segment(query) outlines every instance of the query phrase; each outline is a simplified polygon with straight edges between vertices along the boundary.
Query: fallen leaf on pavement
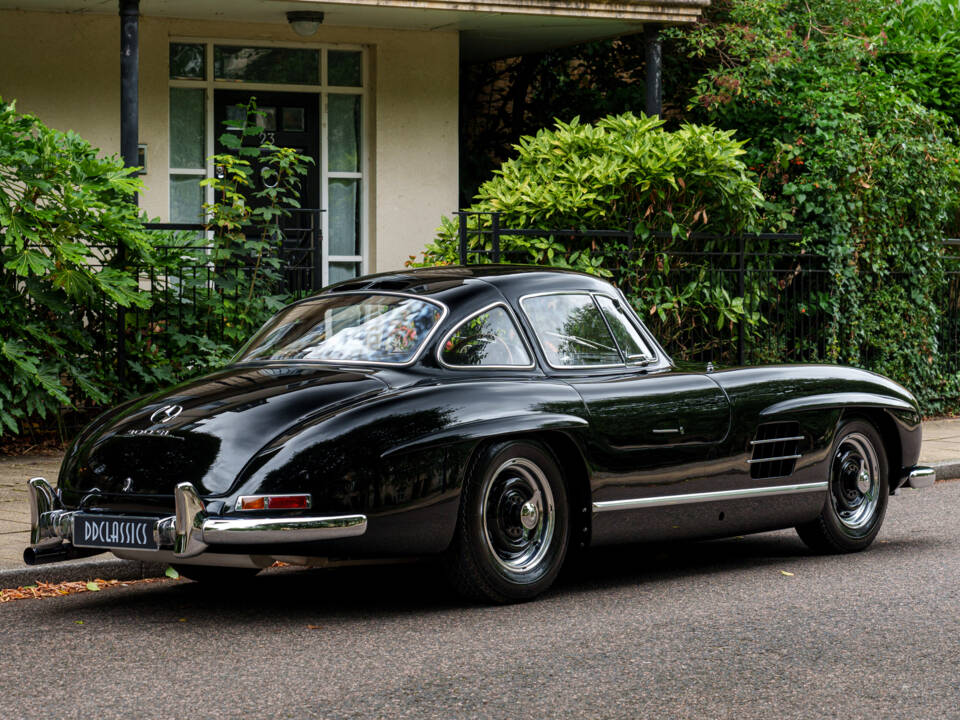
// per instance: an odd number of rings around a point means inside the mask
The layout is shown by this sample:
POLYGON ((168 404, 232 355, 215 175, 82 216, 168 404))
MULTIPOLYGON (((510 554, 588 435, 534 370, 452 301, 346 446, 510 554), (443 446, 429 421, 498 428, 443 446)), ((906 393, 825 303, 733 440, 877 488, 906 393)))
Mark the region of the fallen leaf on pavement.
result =
POLYGON ((39 582, 33 585, 7 589, 0 589, 0 604, 17 600, 32 599, 42 599, 86 592, 94 592, 119 586, 164 582, 166 578, 151 578, 131 581, 107 580, 98 578, 92 581, 85 582, 81 581, 75 582, 51 583, 39 582))
POLYGON ((787 571, 781 570, 780 569, 780 573, 785 576, 789 577, 793 577, 794 575, 795 574, 787 571))

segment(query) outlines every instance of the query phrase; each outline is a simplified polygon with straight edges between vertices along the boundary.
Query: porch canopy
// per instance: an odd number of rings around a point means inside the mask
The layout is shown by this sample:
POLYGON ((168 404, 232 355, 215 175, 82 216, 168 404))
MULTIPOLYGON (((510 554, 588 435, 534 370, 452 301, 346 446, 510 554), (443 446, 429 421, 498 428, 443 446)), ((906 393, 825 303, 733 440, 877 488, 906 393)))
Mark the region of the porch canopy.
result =
MULTIPOLYGON (((324 13, 323 25, 429 31, 460 31, 461 56, 464 63, 512 56, 643 31, 645 25, 675 25, 695 22, 710 0, 301 0, 140 0, 139 13, 143 16, 238 22, 287 24, 286 13, 292 11, 312 11, 324 13)), ((117 14, 118 3, 102 0, 30 0, 29 9, 35 11, 117 14)), ((24 9, 24 0, 0 0, 0 9, 24 9)))

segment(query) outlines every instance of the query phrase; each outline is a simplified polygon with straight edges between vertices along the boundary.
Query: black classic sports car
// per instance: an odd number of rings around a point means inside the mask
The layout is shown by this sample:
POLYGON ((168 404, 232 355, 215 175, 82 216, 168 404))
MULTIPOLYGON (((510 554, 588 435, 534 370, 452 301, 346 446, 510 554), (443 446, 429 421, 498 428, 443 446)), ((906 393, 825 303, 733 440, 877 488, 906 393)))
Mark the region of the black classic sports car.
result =
POLYGON ((571 548, 635 541, 717 537, 791 527, 817 551, 848 552, 867 548, 879 531, 890 495, 903 486, 926 487, 935 481, 933 470, 917 466, 922 431, 917 403, 907 390, 878 374, 837 366, 775 366, 721 370, 672 362, 618 291, 602 279, 578 273, 511 266, 439 268, 370 276, 338 284, 280 311, 249 341, 227 367, 164 392, 133 400, 99 417, 77 438, 64 459, 56 490, 44 478, 31 479, 32 545, 24 552, 27 563, 49 562, 106 551, 123 558, 168 562, 192 579, 222 579, 254 572, 277 561, 316 566, 374 558, 436 556, 457 588, 469 596, 500 602, 530 599, 551 585, 571 548))

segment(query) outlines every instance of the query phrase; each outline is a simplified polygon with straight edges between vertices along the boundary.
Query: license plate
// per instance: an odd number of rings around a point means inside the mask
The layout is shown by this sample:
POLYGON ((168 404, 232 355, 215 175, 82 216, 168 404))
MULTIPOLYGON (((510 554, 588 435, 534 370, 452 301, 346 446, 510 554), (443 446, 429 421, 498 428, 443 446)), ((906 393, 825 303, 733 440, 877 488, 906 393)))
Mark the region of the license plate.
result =
POLYGON ((78 514, 74 516, 73 545, 79 547, 124 548, 152 550, 160 549, 153 534, 157 523, 156 518, 104 515, 78 514))

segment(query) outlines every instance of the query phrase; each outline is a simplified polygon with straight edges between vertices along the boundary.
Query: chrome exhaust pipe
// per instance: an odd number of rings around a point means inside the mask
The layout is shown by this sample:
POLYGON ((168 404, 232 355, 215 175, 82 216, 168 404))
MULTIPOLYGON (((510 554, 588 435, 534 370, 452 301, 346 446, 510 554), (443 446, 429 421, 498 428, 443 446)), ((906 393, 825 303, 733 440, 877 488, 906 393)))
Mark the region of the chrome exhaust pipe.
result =
POLYGON ((77 548, 71 545, 63 544, 58 546, 37 548, 28 546, 23 553, 23 559, 25 564, 32 566, 70 560, 100 554, 107 551, 105 550, 90 548, 77 548))

